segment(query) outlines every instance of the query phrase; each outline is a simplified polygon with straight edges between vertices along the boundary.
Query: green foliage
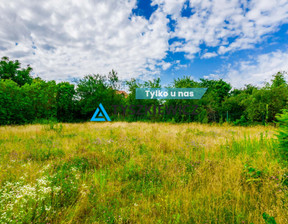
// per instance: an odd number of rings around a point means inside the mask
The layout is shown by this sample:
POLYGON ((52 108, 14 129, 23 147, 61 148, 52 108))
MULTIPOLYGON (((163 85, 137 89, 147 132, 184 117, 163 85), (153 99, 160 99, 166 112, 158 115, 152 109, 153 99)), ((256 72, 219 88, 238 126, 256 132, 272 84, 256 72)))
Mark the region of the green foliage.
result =
POLYGON ((117 83, 119 80, 118 75, 116 71, 112 70, 113 71, 109 72, 108 77, 108 79, 110 87, 112 87, 114 89, 118 89, 119 87, 117 84, 117 83))
MULTIPOLYGON (((106 76, 97 74, 98 75, 88 75, 83 78, 79 80, 77 87, 77 97, 80 99, 77 101, 80 113, 80 116, 84 118, 84 119, 91 118, 95 110, 101 102, 105 108, 105 105, 113 105, 117 104, 120 105, 123 99, 122 95, 116 93, 115 84, 118 79, 114 71, 109 74, 109 80, 106 76)), ((111 114, 112 108, 110 107, 105 110, 111 114)))
POLYGON ((278 138, 280 144, 279 147, 279 151, 281 156, 283 160, 288 161, 288 110, 283 110, 282 114, 276 116, 280 126, 279 125, 278 138))
POLYGON ((140 100, 136 99, 136 88, 161 88, 161 82, 160 78, 142 82, 135 79, 126 82, 129 92, 128 97, 118 93, 120 86, 117 84, 122 82, 119 78, 117 73, 113 70, 106 75, 94 74, 87 75, 78 81, 76 86, 68 82, 61 82, 57 84, 55 81, 45 81, 38 78, 32 78, 30 74, 32 70, 30 66, 22 69, 19 61, 12 61, 4 56, 0 62, 0 125, 32 123, 55 119, 61 122, 69 122, 88 121, 92 116, 100 102, 101 102, 112 120, 125 121, 131 122, 140 120, 145 121, 159 121, 163 122, 172 121, 176 123, 182 122, 195 122, 208 123, 215 122, 222 123, 226 121, 235 125, 244 126, 255 123, 266 125, 274 121, 277 114, 283 109, 288 108, 287 100, 288 98, 288 86, 285 80, 286 72, 279 72, 273 76, 271 83, 266 83, 265 87, 259 88, 252 85, 247 85, 241 89, 232 89, 230 84, 221 79, 217 80, 200 79, 200 81, 195 81, 189 76, 175 79, 167 88, 208 88, 201 100, 140 100), (136 114, 123 114, 122 109, 131 105, 143 105, 142 115, 136 114), (193 107, 189 107, 187 115, 172 112, 170 108, 178 108, 182 105, 198 105, 195 115, 193 107), (159 114, 158 105, 162 105, 170 112, 159 114), (113 105, 120 105, 124 107, 118 107, 115 113, 113 105), (155 116, 152 107, 156 106, 155 116), (151 112, 144 113, 146 110, 151 112))
POLYGON ((265 224, 277 224, 274 218, 274 217, 271 216, 264 212, 262 215, 263 219, 265 220, 265 224))
POLYGON ((17 124, 27 123, 33 121, 34 117, 33 118, 34 112, 32 107, 32 103, 24 88, 20 88, 14 81, 10 80, 0 80, 0 124, 17 124))
POLYGON ((287 87, 287 84, 285 80, 284 74, 288 74, 285 72, 279 72, 273 76, 272 83, 271 87, 274 88, 280 87, 282 86, 287 87))
POLYGON ((8 57, 3 57, 1 61, 0 62, 0 80, 3 79, 9 79, 15 82, 20 86, 22 86, 27 83, 27 84, 31 84, 32 82, 32 78, 30 74, 32 72, 32 68, 29 66, 28 65, 26 69, 21 69, 21 65, 19 61, 18 60, 14 61, 10 61, 8 57))
POLYGON ((244 115, 241 115, 241 118, 236 120, 234 123, 233 121, 234 125, 241 126, 248 126, 249 124, 249 123, 244 115))
POLYGON ((67 82, 62 82, 57 84, 57 93, 56 97, 57 107, 57 119, 60 121, 73 121, 74 115, 73 113, 75 109, 75 105, 74 98, 76 92, 74 88, 74 85, 67 82))
POLYGON ((23 88, 24 91, 30 99, 32 103, 32 110, 34 113, 34 119, 37 118, 55 118, 57 114, 57 110, 56 99, 57 89, 56 82, 54 81, 49 81, 47 82, 40 79, 34 79, 31 85, 24 85, 23 88))
POLYGON ((260 122, 262 121, 263 123, 270 122, 274 120, 277 113, 288 106, 287 104, 288 92, 288 87, 284 77, 283 73, 278 72, 271 81, 272 82, 271 86, 268 82, 263 88, 259 89, 253 89, 251 94, 243 101, 243 106, 244 104, 246 109, 247 115, 249 120, 253 122, 257 121, 260 122))
MULTIPOLYGON (((150 80, 143 83, 141 83, 135 79, 131 79, 131 81, 126 81, 126 85, 128 86, 130 94, 129 95, 125 100, 125 104, 128 105, 141 105, 145 106, 143 108, 151 106, 156 106, 160 105, 160 101, 155 99, 150 100, 146 99, 142 100, 136 99, 136 88, 161 88, 160 79, 161 78, 157 78, 157 79, 150 80)), ((125 116, 125 120, 131 121, 144 120, 153 120, 153 121, 157 120, 161 120, 161 117, 155 117, 151 108, 150 110, 152 113, 147 113, 147 115, 132 115, 126 114, 125 116)), ((156 113, 157 115, 158 113, 158 107, 156 113)), ((140 112, 143 112, 144 108, 143 110, 140 112)))
POLYGON ((250 184, 254 183, 258 183, 260 181, 263 176, 263 171, 259 170, 258 171, 255 167, 254 169, 250 164, 245 164, 244 170, 243 172, 244 178, 245 176, 246 183, 250 184))

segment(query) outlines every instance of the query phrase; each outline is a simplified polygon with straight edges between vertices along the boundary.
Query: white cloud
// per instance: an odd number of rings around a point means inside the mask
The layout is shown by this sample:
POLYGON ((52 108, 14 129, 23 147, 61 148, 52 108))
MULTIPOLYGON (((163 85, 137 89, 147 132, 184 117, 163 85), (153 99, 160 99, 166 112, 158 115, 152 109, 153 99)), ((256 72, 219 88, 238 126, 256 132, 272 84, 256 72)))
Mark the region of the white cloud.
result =
POLYGON ((152 0, 152 4, 150 4, 154 6, 156 5, 160 6, 162 8, 163 12, 167 14, 172 15, 174 19, 175 19, 180 16, 180 14, 182 10, 183 6, 186 1, 187 0, 152 0))
POLYGON ((172 66, 172 64, 167 62, 164 62, 164 60, 161 64, 161 65, 164 71, 165 70, 166 70, 172 66))
MULTIPOLYGON (((0 54, 14 59, 18 59, 24 64, 31 64, 35 72, 45 79, 65 80, 69 77, 81 77, 89 73, 106 73, 114 68, 122 78, 136 77, 140 75, 152 75, 160 73, 159 67, 169 47, 168 42, 169 36, 167 24, 168 20, 163 12, 157 10, 148 21, 143 17, 132 15, 132 9, 136 7, 136 0, 115 0, 107 1, 103 0, 69 1, 48 0, 44 1, 30 1, 28 5, 26 0, 15 0, 6 2, 0 1, 0 41, 1 45, 0 54)), ((164 68, 168 68, 168 64, 164 64, 164 68)))
POLYGON ((246 84, 252 84, 260 86, 264 84, 264 82, 270 82, 273 75, 280 71, 288 71, 288 63, 287 65, 288 57, 288 52, 276 51, 271 53, 260 55, 254 60, 246 61, 241 61, 231 67, 226 68, 228 69, 225 80, 231 83, 233 87, 242 87, 246 84))
POLYGON ((204 79, 215 80, 219 80, 221 78, 219 74, 208 74, 210 75, 206 75, 205 74, 204 79))
POLYGON ((23 64, 31 64, 36 74, 45 79, 66 80, 70 77, 82 77, 86 74, 93 73, 107 74, 112 69, 117 70, 121 79, 143 77, 152 77, 160 74, 162 70, 166 70, 171 67, 178 69, 187 65, 166 60, 167 52, 183 52, 189 60, 202 54, 202 58, 209 58, 242 49, 252 48, 263 40, 267 35, 277 31, 280 25, 288 22, 288 0, 254 0, 250 1, 242 0, 190 0, 190 5, 193 14, 189 17, 181 17, 181 12, 187 5, 187 0, 152 0, 152 5, 158 5, 158 9, 152 14, 149 20, 132 14, 132 10, 137 7, 137 0, 87 0, 83 1, 75 0, 45 0, 32 0, 28 3, 24 0, 15 0, 11 1, 0 1, 0 55, 20 60, 23 64), (169 31, 167 15, 175 20, 175 31, 169 31), (174 41, 169 47, 168 40, 177 36, 181 41, 174 41), (200 49, 206 45, 207 49, 200 49))
POLYGON ((213 52, 208 52, 206 53, 201 57, 207 59, 210 58, 218 56, 217 55, 217 53, 213 52))
MULTIPOLYGON (((174 48, 171 49, 172 51, 185 52, 188 58, 193 58, 195 54, 201 51, 199 47, 202 43, 209 47, 214 47, 218 48, 218 53, 223 54, 237 50, 253 48, 256 44, 262 42, 266 35, 277 31, 280 25, 288 22, 288 0, 254 0, 250 1, 242 0, 190 0, 190 4, 192 15, 188 18, 179 16, 181 11, 180 9, 184 7, 184 1, 162 1, 160 6, 166 14, 173 13, 172 18, 176 19, 175 33, 171 34, 175 37, 183 38, 186 43, 174 43, 174 48)), ((158 2, 161 0, 156 0, 153 2, 158 2)))

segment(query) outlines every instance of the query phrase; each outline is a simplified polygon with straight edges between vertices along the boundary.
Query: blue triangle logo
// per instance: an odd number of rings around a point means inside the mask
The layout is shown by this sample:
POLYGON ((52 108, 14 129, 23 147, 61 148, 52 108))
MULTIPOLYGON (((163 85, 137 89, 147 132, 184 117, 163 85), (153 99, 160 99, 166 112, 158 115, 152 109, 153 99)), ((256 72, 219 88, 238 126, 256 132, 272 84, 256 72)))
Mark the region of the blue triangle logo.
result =
POLYGON ((90 121, 111 121, 110 117, 108 115, 102 104, 100 103, 98 108, 96 110, 90 121), (103 115, 104 113, 104 117, 103 115))

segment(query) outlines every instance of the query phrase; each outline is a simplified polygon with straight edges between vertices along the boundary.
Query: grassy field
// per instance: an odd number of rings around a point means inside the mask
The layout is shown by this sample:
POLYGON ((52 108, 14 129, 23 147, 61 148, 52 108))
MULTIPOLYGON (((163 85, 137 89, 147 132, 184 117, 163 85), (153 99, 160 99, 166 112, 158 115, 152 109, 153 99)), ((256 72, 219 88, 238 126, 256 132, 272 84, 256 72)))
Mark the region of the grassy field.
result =
POLYGON ((202 223, 228 223, 275 223, 273 218, 280 224, 288 224, 288 210, 287 206, 288 194, 287 170, 278 162, 277 141, 274 127, 240 127, 192 124, 158 124, 114 122, 96 123, 11 126, 0 127, 0 223, 202 223))

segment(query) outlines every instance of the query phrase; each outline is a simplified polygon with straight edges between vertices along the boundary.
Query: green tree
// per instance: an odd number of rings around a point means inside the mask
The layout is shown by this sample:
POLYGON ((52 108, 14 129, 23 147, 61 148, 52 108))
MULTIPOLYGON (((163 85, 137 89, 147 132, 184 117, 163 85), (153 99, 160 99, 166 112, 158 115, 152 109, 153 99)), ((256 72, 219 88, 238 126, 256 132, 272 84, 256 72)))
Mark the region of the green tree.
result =
POLYGON ((271 88, 283 87, 287 87, 287 83, 286 83, 284 75, 288 73, 285 72, 279 72, 274 75, 273 76, 271 88))
POLYGON ((288 110, 284 109, 282 112, 282 114, 278 114, 276 117, 280 125, 278 133, 278 137, 280 145, 279 144, 280 153, 281 157, 286 161, 288 161, 288 110))
POLYGON ((73 121, 74 115, 74 111, 75 107, 74 104, 74 100, 75 92, 74 85, 67 82, 62 82, 57 84, 57 93, 56 97, 57 107, 57 119, 60 121, 73 121))
POLYGON ((288 104, 288 85, 284 77, 285 72, 278 72, 277 74, 273 76, 271 87, 270 86, 269 102, 268 107, 269 105, 269 112, 268 117, 269 121, 275 120, 275 118, 276 114, 280 113, 282 109, 287 108, 288 104))
POLYGON ((259 88, 253 88, 251 93, 243 103, 247 109, 245 111, 249 120, 252 122, 257 122, 264 121, 269 122, 274 121, 277 113, 280 113, 281 109, 287 108, 288 90, 287 84, 284 77, 283 73, 278 72, 273 78, 270 83, 266 83, 265 87, 259 88))
POLYGON ((56 101, 57 89, 56 82, 54 81, 45 81, 38 78, 39 79, 34 79, 31 85, 27 84, 26 84, 22 87, 21 87, 27 96, 29 96, 30 100, 32 104, 32 109, 34 113, 34 119, 45 119, 56 118, 57 116, 57 105, 56 101))
POLYGON ((0 80, 0 124, 20 124, 32 122, 34 120, 32 104, 30 96, 24 90, 24 89, 19 87, 17 83, 11 80, 0 80))
POLYGON ((154 116, 154 105, 156 108, 156 114, 158 114, 158 107, 161 101, 156 99, 136 99, 136 88, 161 88, 161 86, 160 82, 161 82, 160 78, 156 78, 156 79, 146 81, 143 83, 141 83, 135 79, 131 79, 130 81, 126 81, 126 85, 128 86, 129 92, 127 99, 125 99, 125 106, 136 105, 143 105, 143 109, 139 112, 143 113, 143 115, 136 115, 138 114, 130 115, 125 116, 130 120, 149 119, 155 120, 157 119, 159 120, 163 117, 159 116, 158 117, 154 116), (151 112, 150 114, 149 112, 145 113, 145 107, 148 111, 152 111, 151 112))
MULTIPOLYGON (((188 100, 182 99, 180 100, 170 99, 165 101, 165 106, 168 110, 166 115, 166 119, 176 121, 176 122, 193 121, 199 120, 199 117, 190 114, 193 112, 194 108, 190 107, 189 106, 187 110, 186 108, 187 115, 180 113, 170 113, 173 111, 169 109, 172 108, 180 108, 181 105, 195 105, 195 104, 199 105, 200 101, 198 100, 188 100), (168 111, 170 112, 168 115, 168 111)), ((174 79, 172 85, 168 87, 171 88, 197 88, 201 87, 200 83, 197 82, 192 79, 193 78, 189 76, 185 76, 181 78, 174 79)), ((199 107, 198 111, 196 112, 200 113, 201 119, 201 121, 206 118, 201 118, 203 117, 203 111, 202 113, 203 108, 199 107)), ((206 110, 204 116, 205 117, 206 117, 206 110)))
POLYGON ((216 80, 200 79, 200 86, 208 88, 206 92, 200 101, 199 101, 201 106, 203 106, 206 110, 209 122, 217 122, 221 120, 225 116, 227 111, 223 108, 222 103, 229 97, 229 93, 232 88, 230 84, 226 82, 221 79, 220 80, 216 80))
POLYGON ((114 112, 112 106, 116 104, 120 105, 124 97, 116 92, 114 83, 118 80, 117 73, 113 73, 111 76, 108 77, 104 75, 87 75, 83 78, 79 80, 76 91, 77 101, 77 105, 79 109, 79 117, 86 120, 91 118, 96 109, 99 105, 99 103, 102 103, 106 110, 108 114, 112 114, 114 112))
POLYGON ((0 62, 0 79, 10 79, 17 83, 18 85, 22 86, 27 83, 30 84, 32 83, 32 78, 30 74, 32 72, 32 68, 28 65, 27 68, 22 68, 21 70, 21 65, 19 61, 17 60, 13 61, 8 59, 10 58, 4 56, 0 62))
POLYGON ((119 87, 117 84, 118 80, 119 82, 118 73, 112 69, 112 70, 113 71, 109 72, 108 77, 108 81, 110 85, 110 87, 114 89, 118 89, 119 87))

